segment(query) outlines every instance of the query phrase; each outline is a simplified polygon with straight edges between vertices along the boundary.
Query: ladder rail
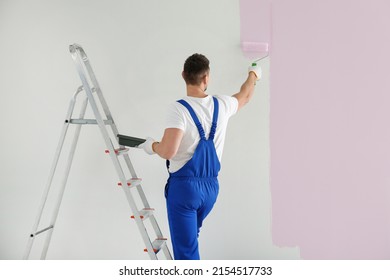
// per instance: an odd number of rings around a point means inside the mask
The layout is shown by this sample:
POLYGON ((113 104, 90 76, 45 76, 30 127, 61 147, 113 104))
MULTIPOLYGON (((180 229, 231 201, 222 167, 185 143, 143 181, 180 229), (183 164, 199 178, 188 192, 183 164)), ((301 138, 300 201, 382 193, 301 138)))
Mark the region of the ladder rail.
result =
MULTIPOLYGON (((138 178, 138 177, 131 162, 128 154, 124 154, 124 159, 127 166, 130 172, 132 177, 134 178, 138 178)), ((150 208, 150 206, 145 195, 145 194, 140 186, 141 185, 137 186, 137 190, 140 196, 143 203, 143 206, 146 208, 150 208)))
MULTIPOLYGON (((74 156, 82 126, 82 125, 78 124, 75 132, 71 146, 66 164, 65 170, 61 184, 59 192, 50 224, 52 227, 48 232, 46 236, 41 256, 41 259, 46 259, 47 252, 48 250, 55 224, 57 219, 61 204, 64 194, 65 189, 69 175, 73 161, 74 156)), ((85 114, 88 102, 88 98, 85 98, 81 108, 80 114, 79 118, 83 118, 85 114)))
MULTIPOLYGON (((37 230, 40 223, 45 206, 48 198, 52 183, 61 153, 63 145, 65 140, 69 125, 69 122, 64 122, 63 128, 61 132, 59 141, 56 150, 52 164, 47 182, 40 202, 37 215, 30 235, 28 241, 25 252, 24 251, 23 259, 28 259, 29 255, 30 255, 34 239, 37 234, 37 230)), ((73 112, 78 94, 84 89, 81 85, 76 91, 73 96, 69 105, 68 110, 66 116, 66 120, 70 119, 73 113, 73 112)))
MULTIPOLYGON (((162 232, 160 228, 154 215, 155 214, 151 214, 149 217, 150 222, 156 234, 157 238, 162 238, 163 236, 162 232)), ((136 186, 137 191, 142 201, 143 205, 143 207, 149 209, 150 207, 149 203, 143 190, 141 186, 141 184, 140 184, 136 186)), ((131 162, 128 154, 124 154, 124 159, 128 168, 130 170, 132 178, 138 178, 133 166, 131 162)), ((165 256, 166 256, 167 259, 172 259, 172 256, 166 244, 162 247, 165 256)), ((147 248, 149 253, 150 252, 151 252, 149 248, 147 248)))
POLYGON ((119 134, 119 132, 117 128, 115 123, 114 123, 112 114, 104 97, 101 90, 99 83, 93 70, 90 62, 85 52, 81 46, 77 44, 74 44, 70 46, 70 50, 73 58, 76 62, 76 58, 78 58, 78 63, 83 64, 84 64, 87 71, 90 79, 93 85, 102 106, 104 112, 108 120, 112 120, 113 124, 112 123, 111 127, 115 136, 119 134))
MULTIPOLYGON (((141 185, 137 185, 139 186, 136 186, 137 191, 143 203, 143 207, 146 208, 150 208, 150 206, 145 194, 145 193, 142 188, 141 185)), ((157 223, 157 222, 153 214, 150 218, 151 222, 152 225, 158 237, 163 237, 162 232, 160 228, 157 223)), ((134 168, 131 162, 128 154, 124 154, 124 159, 130 171, 131 169, 131 175, 135 178, 137 178, 134 168)))
MULTIPOLYGON (((150 206, 145 194, 141 186, 141 184, 140 184, 136 186, 137 191, 141 199, 144 208, 150 208, 150 206)), ((149 218, 154 229, 156 233, 157 237, 163 237, 162 232, 159 226, 158 225, 153 213, 149 218)), ((138 178, 133 166, 131 162, 128 154, 124 154, 123 156, 128 167, 131 172, 131 176, 134 178, 138 178)))

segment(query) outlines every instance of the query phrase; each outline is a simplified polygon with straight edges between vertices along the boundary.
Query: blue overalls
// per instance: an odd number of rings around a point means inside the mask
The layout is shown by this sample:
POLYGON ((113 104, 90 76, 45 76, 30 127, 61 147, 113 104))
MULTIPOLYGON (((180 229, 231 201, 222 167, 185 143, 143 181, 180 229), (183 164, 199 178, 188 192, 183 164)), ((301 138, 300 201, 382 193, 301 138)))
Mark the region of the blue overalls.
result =
MULTIPOLYGON (((191 106, 184 100, 177 101, 187 108, 198 129, 200 136, 200 140, 192 158, 179 170, 170 174, 165 190, 165 195, 166 199, 169 224, 174 256, 175 260, 196 260, 200 259, 198 244, 198 237, 203 221, 212 209, 219 193, 218 173, 220 169, 220 164, 213 141, 217 127, 218 113, 218 100, 213 96, 214 105, 213 120, 208 140, 206 139, 204 131, 199 120, 191 106)), ((166 165, 169 166, 169 160, 166 165)))

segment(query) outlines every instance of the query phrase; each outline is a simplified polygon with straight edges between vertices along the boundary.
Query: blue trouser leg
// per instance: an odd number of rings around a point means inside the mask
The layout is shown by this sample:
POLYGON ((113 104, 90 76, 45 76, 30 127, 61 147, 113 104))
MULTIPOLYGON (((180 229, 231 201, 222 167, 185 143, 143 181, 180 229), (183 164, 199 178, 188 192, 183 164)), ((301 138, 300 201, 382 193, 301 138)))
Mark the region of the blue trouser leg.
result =
POLYGON ((199 231, 202 226, 204 220, 208 215, 212 209, 216 201, 219 191, 219 185, 217 180, 209 181, 203 182, 203 186, 202 190, 203 200, 202 206, 198 209, 197 214, 197 236, 199 236, 199 231))
POLYGON ((176 180, 171 178, 168 188, 167 197, 167 202, 168 216, 171 236, 175 260, 184 260, 182 259, 196 260, 200 259, 198 244, 198 234, 203 221, 212 209, 218 194, 218 183, 203 182, 199 180, 176 180))
POLYGON ((196 210, 192 210, 188 209, 179 211, 178 207, 169 207, 168 213, 170 228, 174 257, 177 260, 200 260, 198 245, 197 232, 198 232, 197 227, 196 220, 197 222, 196 214, 196 210))

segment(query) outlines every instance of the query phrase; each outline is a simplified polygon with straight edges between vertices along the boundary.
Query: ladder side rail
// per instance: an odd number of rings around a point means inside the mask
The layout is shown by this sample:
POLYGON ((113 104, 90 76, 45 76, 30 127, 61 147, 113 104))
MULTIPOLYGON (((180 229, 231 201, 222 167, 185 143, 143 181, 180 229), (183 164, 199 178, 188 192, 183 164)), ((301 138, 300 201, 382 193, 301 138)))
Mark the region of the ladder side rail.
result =
MULTIPOLYGON (((41 260, 46 259, 46 257, 49 246, 54 228, 58 215, 61 204, 63 197, 66 185, 69 175, 73 160, 78 141, 82 126, 81 124, 78 124, 75 132, 69 153, 62 181, 60 187, 60 189, 55 206, 52 216, 50 224, 51 227, 47 233, 41 255, 41 260)), ((88 98, 85 99, 82 105, 79 117, 80 119, 84 117, 86 110, 88 102, 88 98)))
MULTIPOLYGON (((84 52, 75 55, 73 56, 76 66, 78 72, 81 80, 84 86, 85 91, 88 97, 92 109, 98 124, 104 140, 109 153, 119 177, 123 187, 127 185, 127 181, 118 159, 116 155, 108 133, 102 118, 96 102, 92 94, 91 88, 85 76, 84 68, 82 68, 83 62, 82 56, 86 60, 87 58, 84 52)), ((129 189, 123 188, 125 192, 127 197, 130 198, 130 205, 134 205, 133 209, 132 209, 134 213, 139 213, 135 206, 135 202, 132 197, 129 189)), ((114 121, 110 126, 114 126, 114 121)), ((77 49, 80 50, 81 47, 77 49)))
POLYGON ((134 168, 132 164, 128 154, 124 154, 123 157, 125 161, 131 176, 133 177, 131 178, 138 178, 134 168))
POLYGON ((81 55, 80 54, 73 57, 75 62, 76 66, 78 72, 86 93, 91 107, 101 132, 107 148, 109 152, 111 158, 114 164, 114 166, 117 172, 121 182, 123 186, 127 185, 127 181, 124 174, 114 150, 114 148, 112 144, 108 133, 94 97, 93 98, 92 90, 86 78, 84 70, 82 67, 81 55))
MULTIPOLYGON (((151 208, 147 199, 144 191, 140 184, 136 188, 145 208, 151 208)), ((154 229, 157 236, 159 237, 163 237, 161 229, 160 230, 159 226, 153 214, 150 218, 151 223, 154 229)), ((125 154, 124 157, 126 163, 133 177, 136 177, 136 174, 133 167, 128 154, 125 154)))
MULTIPOLYGON (((86 70, 87 70, 89 77, 96 91, 98 97, 102 106, 104 112, 108 120, 112 120, 113 121, 113 118, 108 106, 108 105, 102 93, 102 91, 95 75, 90 62, 86 54, 83 49, 83 48, 79 47, 78 50, 80 55, 83 59, 79 61, 84 65, 86 70)), ((119 132, 114 121, 111 127, 115 136, 116 137, 119 133, 119 132)))
MULTIPOLYGON (((157 257, 154 251, 152 242, 141 218, 140 219, 139 211, 136 205, 136 203, 131 193, 130 188, 127 187, 127 180, 123 171, 120 164, 118 157, 114 152, 110 151, 110 155, 118 176, 122 185, 122 188, 124 192, 130 206, 132 212, 135 217, 135 220, 140 233, 148 252, 149 256, 152 260, 157 260, 157 257)), ((110 144, 110 148, 114 151, 111 141, 108 137, 109 137, 105 126, 101 130, 103 134, 103 138, 108 139, 110 144)))
POLYGON ((139 211, 136 205, 136 203, 132 195, 130 190, 127 186, 127 181, 123 172, 123 171, 120 166, 118 158, 115 154, 110 153, 111 158, 114 163, 115 168, 120 179, 121 185, 122 183, 122 188, 124 192, 129 204, 138 228, 145 245, 148 251, 150 258, 156 260, 157 258, 156 254, 154 252, 152 242, 141 218, 139 214, 139 211))
POLYGON ((164 254, 167 260, 173 260, 173 258, 168 247, 167 243, 165 243, 165 244, 162 248, 164 254))
MULTIPOLYGON (((122 184, 122 186, 127 186, 127 181, 118 159, 116 155, 107 130, 99 110, 96 102, 92 94, 92 90, 86 78, 84 70, 82 67, 82 60, 80 55, 76 55, 74 59, 76 63, 76 67, 88 98, 99 127, 113 163, 122 184)), ((152 244, 141 219, 138 214, 138 210, 135 202, 128 188, 124 187, 122 188, 126 196, 132 211, 136 217, 136 222, 140 231, 141 235, 148 250, 149 256, 153 259, 157 258, 154 253, 152 244)))
MULTIPOLYGON (((149 219, 151 224, 154 230, 157 237, 157 239, 164 238, 164 237, 160 228, 154 215, 154 214, 149 217, 149 219)), ((172 257, 170 252, 167 246, 167 245, 166 241, 165 243, 161 249, 162 249, 164 254, 166 258, 172 260, 172 257)))
POLYGON ((149 235, 144 224, 142 220, 139 216, 136 216, 135 219, 137 225, 140 232, 145 245, 149 256, 152 260, 156 260, 158 259, 153 247, 152 241, 150 240, 149 235))
MULTIPOLYGON (((56 150, 52 165, 46 185, 42 196, 35 222, 32 229, 24 254, 23 259, 28 259, 32 248, 37 231, 47 200, 55 173, 61 153, 63 145, 65 140, 69 125, 69 122, 65 121, 63 128, 61 132, 58 144, 56 150)), ((69 120, 72 116, 78 94, 84 89, 81 85, 76 91, 73 96, 69 105, 68 110, 66 116, 66 120, 69 120)))
MULTIPOLYGON (((155 217, 153 213, 149 218, 151 224, 157 237, 158 238, 162 238, 164 237, 155 217)), ((141 188, 141 184, 137 186, 136 187, 139 195, 143 203, 144 207, 145 208, 150 208, 150 206, 142 187, 141 188)), ((135 171, 128 154, 123 154, 124 158, 129 170, 130 170, 132 178, 137 178, 135 171)), ((171 253, 170 252, 166 245, 162 248, 167 259, 172 259, 171 253)), ((148 248, 148 252, 151 252, 149 250, 148 248)))
MULTIPOLYGON (((130 158, 128 154, 124 154, 123 156, 127 166, 133 178, 137 178, 137 175, 133 166, 131 162, 130 158)), ((145 208, 150 208, 150 206, 148 202, 145 194, 140 184, 138 187, 137 185, 137 190, 141 199, 143 203, 145 208)))
POLYGON ((151 223, 158 238, 162 238, 164 237, 160 228, 154 215, 154 214, 150 216, 149 219, 151 223))
MULTIPOLYGON (((78 48, 76 48, 76 53, 72 53, 72 56, 76 65, 76 68, 85 90, 98 125, 100 129, 104 139, 106 146, 109 151, 112 158, 115 154, 114 148, 110 140, 110 137, 105 126, 105 123, 99 110, 96 102, 92 92, 92 89, 87 79, 86 74, 82 66, 85 65, 84 61, 89 59, 85 55, 84 51, 80 52, 81 47, 78 48)), ((112 122, 111 127, 117 128, 111 116, 106 116, 107 118, 111 118, 112 122)), ((97 84, 94 86, 98 87, 99 85, 97 84)), ((94 89, 98 92, 97 88, 94 89)), ((96 84, 97 82, 95 78, 96 84)))

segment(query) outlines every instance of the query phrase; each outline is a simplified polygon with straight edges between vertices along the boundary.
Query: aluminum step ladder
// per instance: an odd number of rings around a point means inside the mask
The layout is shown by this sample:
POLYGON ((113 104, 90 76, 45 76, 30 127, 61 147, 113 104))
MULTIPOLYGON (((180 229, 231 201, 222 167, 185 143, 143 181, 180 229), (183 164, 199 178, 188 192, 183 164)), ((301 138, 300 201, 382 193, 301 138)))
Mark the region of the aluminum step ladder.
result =
POLYGON ((46 236, 41 255, 41 259, 46 259, 47 253, 56 222, 75 151, 79 137, 82 125, 97 125, 100 129, 102 135, 107 149, 105 151, 111 158, 119 179, 119 184, 124 192, 130 206, 132 213, 132 217, 136 223, 140 232, 146 248, 144 250, 152 260, 157 260, 161 258, 159 252, 163 252, 165 259, 172 260, 172 257, 167 245, 167 240, 163 236, 154 214, 154 209, 150 207, 141 185, 141 181, 138 177, 131 162, 128 152, 129 148, 119 143, 118 138, 119 133, 95 76, 88 58, 83 49, 80 45, 74 44, 69 47, 71 55, 75 63, 79 75, 83 85, 77 89, 70 103, 59 141, 50 173, 42 198, 38 211, 37 217, 30 234, 23 259, 29 259, 35 237, 46 232, 46 236), (73 138, 65 168, 65 173, 62 181, 59 187, 59 192, 57 200, 55 203, 50 223, 46 228, 38 229, 56 170, 66 136, 69 125, 76 125, 75 133, 73 138), (81 106, 78 118, 73 118, 73 113, 77 98, 81 92, 85 92, 86 96, 81 106), (93 112, 95 119, 84 119, 88 103, 93 112), (122 165, 127 168, 131 178, 126 178, 126 174, 123 170, 122 165), (138 195, 138 206, 142 202, 142 209, 138 209, 134 195, 138 195), (149 223, 147 228, 145 223, 148 219, 149 223), (112 132, 115 137, 109 137, 112 132), (109 134, 108 126, 112 130, 109 134), (124 157, 120 161, 119 157, 124 157))

